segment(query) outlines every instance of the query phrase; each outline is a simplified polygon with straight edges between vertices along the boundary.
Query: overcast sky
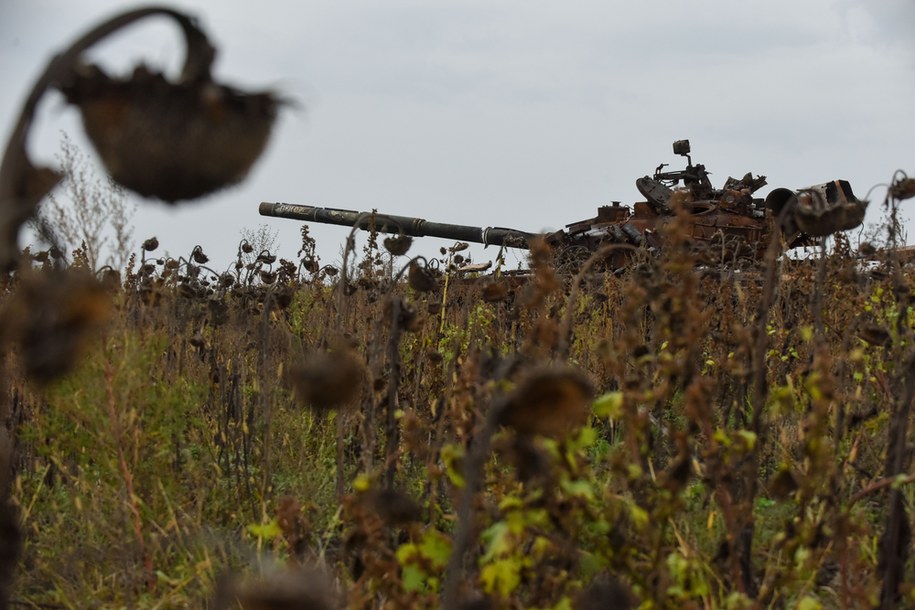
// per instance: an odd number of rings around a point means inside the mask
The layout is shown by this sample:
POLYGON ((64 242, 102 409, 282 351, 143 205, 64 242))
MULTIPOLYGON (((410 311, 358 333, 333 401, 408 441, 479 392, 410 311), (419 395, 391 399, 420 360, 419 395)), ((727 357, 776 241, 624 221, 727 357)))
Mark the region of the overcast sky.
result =
MULTIPOLYGON (((841 177, 849 180, 860 198, 899 169, 915 173, 915 3, 911 0, 657 0, 648 3, 617 0, 552 1, 534 0, 295 0, 283 1, 197 0, 171 4, 194 14, 220 49, 215 72, 220 80, 248 89, 272 88, 300 101, 302 110, 283 112, 266 154, 241 186, 173 209, 154 201, 141 201, 135 220, 137 241, 155 234, 172 254, 188 253, 198 243, 216 260, 230 264, 243 228, 279 230, 280 256, 293 257, 298 246, 298 222, 259 217, 259 201, 281 201, 420 216, 432 220, 543 231, 595 215, 597 205, 641 199, 633 182, 663 162, 679 164, 670 147, 674 140, 690 138, 694 161, 706 164, 714 184, 750 171, 768 176, 769 186, 798 188, 841 177)), ((5 140, 28 88, 51 56, 99 20, 133 5, 99 0, 0 0, 0 126, 5 140)), ((92 55, 103 64, 124 71, 141 60, 174 71, 183 59, 182 43, 170 21, 153 19, 135 26, 92 55)), ((51 96, 43 106, 30 149, 40 162, 53 163, 63 129, 79 144, 85 141, 75 112, 51 96)), ((337 261, 346 229, 315 227, 323 262, 337 261)), ((878 222, 885 189, 875 189, 868 222, 878 222)), ((473 258, 483 260, 495 252, 476 247, 473 258)), ((432 249, 448 243, 430 239, 432 249)))

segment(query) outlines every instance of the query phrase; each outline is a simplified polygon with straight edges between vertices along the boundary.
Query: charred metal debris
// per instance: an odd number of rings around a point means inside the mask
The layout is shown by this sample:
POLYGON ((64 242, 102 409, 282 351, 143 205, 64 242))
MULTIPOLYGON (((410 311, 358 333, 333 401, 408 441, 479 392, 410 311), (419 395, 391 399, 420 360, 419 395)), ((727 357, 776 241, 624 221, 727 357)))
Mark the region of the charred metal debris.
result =
POLYGON ((625 206, 618 201, 599 207, 594 217, 567 224, 564 229, 549 233, 537 233, 502 227, 485 227, 433 222, 421 218, 278 202, 261 202, 260 215, 351 227, 406 237, 434 237, 504 247, 529 249, 532 239, 543 239, 551 246, 558 261, 576 268, 596 253, 604 252, 603 268, 614 270, 625 268, 636 251, 660 252, 669 240, 664 229, 677 223, 680 238, 687 239, 701 264, 746 266, 762 259, 774 234, 787 249, 819 244, 824 237, 859 226, 863 220, 868 202, 857 199, 847 181, 839 179, 802 189, 776 188, 763 199, 754 194, 767 184, 766 177, 749 173, 738 179, 729 177, 721 187, 714 187, 704 165, 692 163, 689 140, 679 140, 673 143, 673 152, 686 158, 686 168, 665 172, 666 164, 660 164, 652 174, 636 179, 636 187, 645 199, 625 206), (609 248, 613 243, 625 247, 609 248))

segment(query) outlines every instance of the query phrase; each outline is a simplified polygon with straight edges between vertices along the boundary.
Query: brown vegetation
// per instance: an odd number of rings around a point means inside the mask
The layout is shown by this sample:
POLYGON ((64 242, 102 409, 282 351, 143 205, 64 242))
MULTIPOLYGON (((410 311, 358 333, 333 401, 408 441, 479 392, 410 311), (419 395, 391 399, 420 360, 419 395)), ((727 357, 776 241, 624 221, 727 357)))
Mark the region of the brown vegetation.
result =
POLYGON ((159 240, 147 240, 118 283, 98 284, 88 269, 56 269, 60 259, 34 254, 31 268, 4 279, 3 310, 6 332, 7 421, 16 439, 10 487, 24 541, 12 600, 42 606, 313 608, 347 607, 544 608, 619 608, 886 607, 911 602, 911 405, 913 391, 912 274, 890 256, 866 269, 839 235, 833 253, 811 263, 770 256, 756 272, 701 272, 675 234, 665 255, 635 259, 628 273, 557 276, 545 246, 532 249, 532 276, 522 282, 497 275, 482 282, 455 281, 448 250, 438 265, 408 257, 402 242, 385 253, 372 237, 359 263, 337 271, 319 264, 306 228, 298 262, 241 243, 236 264, 217 272, 199 247, 186 258, 155 258, 159 240))

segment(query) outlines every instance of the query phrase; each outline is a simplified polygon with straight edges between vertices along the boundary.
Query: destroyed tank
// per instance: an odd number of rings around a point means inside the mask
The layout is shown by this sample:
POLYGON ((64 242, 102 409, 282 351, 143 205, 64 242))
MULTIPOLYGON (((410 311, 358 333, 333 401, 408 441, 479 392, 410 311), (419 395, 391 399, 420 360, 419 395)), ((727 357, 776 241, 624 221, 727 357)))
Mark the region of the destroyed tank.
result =
POLYGON ((714 188, 704 165, 691 163, 689 140, 673 142, 673 152, 686 158, 687 164, 683 170, 665 171, 666 164, 659 165, 651 176, 636 179, 636 187, 645 199, 628 206, 616 201, 598 208, 596 217, 570 223, 560 231, 539 233, 499 227, 484 227, 433 222, 413 217, 275 202, 261 202, 259 210, 261 215, 352 227, 384 233, 421 237, 427 236, 503 247, 528 248, 533 239, 544 239, 552 248, 561 264, 578 265, 598 251, 606 251, 604 266, 614 270, 623 268, 639 248, 653 253, 663 250, 665 238, 664 226, 677 220, 678 211, 686 213, 685 234, 703 264, 747 263, 760 260, 770 241, 773 231, 780 231, 786 248, 814 245, 827 235, 859 226, 863 219, 867 202, 857 200, 847 180, 838 180, 798 190, 777 188, 764 199, 753 195, 767 183, 765 176, 748 173, 739 179, 728 178, 722 187, 714 188), (621 248, 604 248, 611 244, 621 244, 621 248))

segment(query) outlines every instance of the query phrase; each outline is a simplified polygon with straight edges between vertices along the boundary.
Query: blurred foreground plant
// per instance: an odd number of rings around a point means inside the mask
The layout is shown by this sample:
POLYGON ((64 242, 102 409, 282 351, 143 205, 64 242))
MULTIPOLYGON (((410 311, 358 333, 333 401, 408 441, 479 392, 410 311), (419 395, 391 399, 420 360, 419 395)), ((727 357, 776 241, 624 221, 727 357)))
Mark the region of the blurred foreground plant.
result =
MULTIPOLYGON (((44 253, 43 270, 31 269, 32 259, 21 261, 18 246, 19 230, 36 215, 37 207, 61 179, 59 171, 34 165, 27 153, 28 136, 39 103, 48 89, 57 89, 80 110, 85 129, 109 173, 119 184, 145 196, 157 197, 168 202, 196 198, 243 179, 266 145, 280 101, 270 92, 248 94, 214 81, 210 73, 216 50, 190 16, 164 7, 148 7, 125 12, 96 26, 53 57, 28 94, 0 160, 0 267, 3 295, 0 304, 6 323, 0 333, 0 406, 3 438, 14 437, 6 432, 17 407, 14 393, 8 390, 12 352, 19 353, 27 379, 46 386, 75 367, 80 347, 106 316, 109 302, 105 287, 84 270, 51 269, 50 253, 44 253), (85 51, 121 28, 152 15, 173 18, 184 34, 186 46, 185 68, 176 83, 140 64, 129 79, 112 78, 84 61, 85 51)), ((74 216, 62 213, 39 220, 54 247, 54 232, 80 238, 75 256, 92 272, 98 261, 99 223, 112 222, 120 240, 126 239, 122 209, 117 202, 97 208, 80 189, 79 177, 70 183, 77 200, 74 216)), ((9 604, 6 588, 18 550, 18 533, 8 497, 8 470, 12 468, 14 440, 0 445, 0 588, 0 606, 9 604)), ((135 533, 146 567, 146 587, 153 590, 156 583, 136 494, 119 427, 115 426, 116 448, 133 515, 135 533)), ((112 426, 116 423, 117 398, 110 394, 107 401, 112 426)), ((68 170, 74 169, 72 156, 65 158, 68 170)), ((61 260, 60 248, 56 248, 55 261, 61 260)), ((107 288, 118 288, 115 280, 107 288)))
POLYGON ((157 197, 169 202, 196 198, 241 180, 265 148, 280 101, 271 93, 248 94, 213 81, 210 68, 217 52, 193 18, 171 9, 152 7, 133 10, 112 18, 89 31, 61 53, 55 55, 30 92, 8 142, 0 166, 0 269, 9 270, 15 266, 19 228, 34 214, 37 205, 57 183, 61 176, 54 170, 34 166, 27 153, 28 135, 39 101, 50 87, 61 90, 69 102, 79 107, 86 131, 110 174, 118 183, 145 196, 157 197), (105 75, 98 67, 83 63, 83 54, 101 40, 140 19, 158 15, 173 18, 184 33, 187 53, 181 77, 174 83, 140 65, 129 80, 118 80, 105 75))

